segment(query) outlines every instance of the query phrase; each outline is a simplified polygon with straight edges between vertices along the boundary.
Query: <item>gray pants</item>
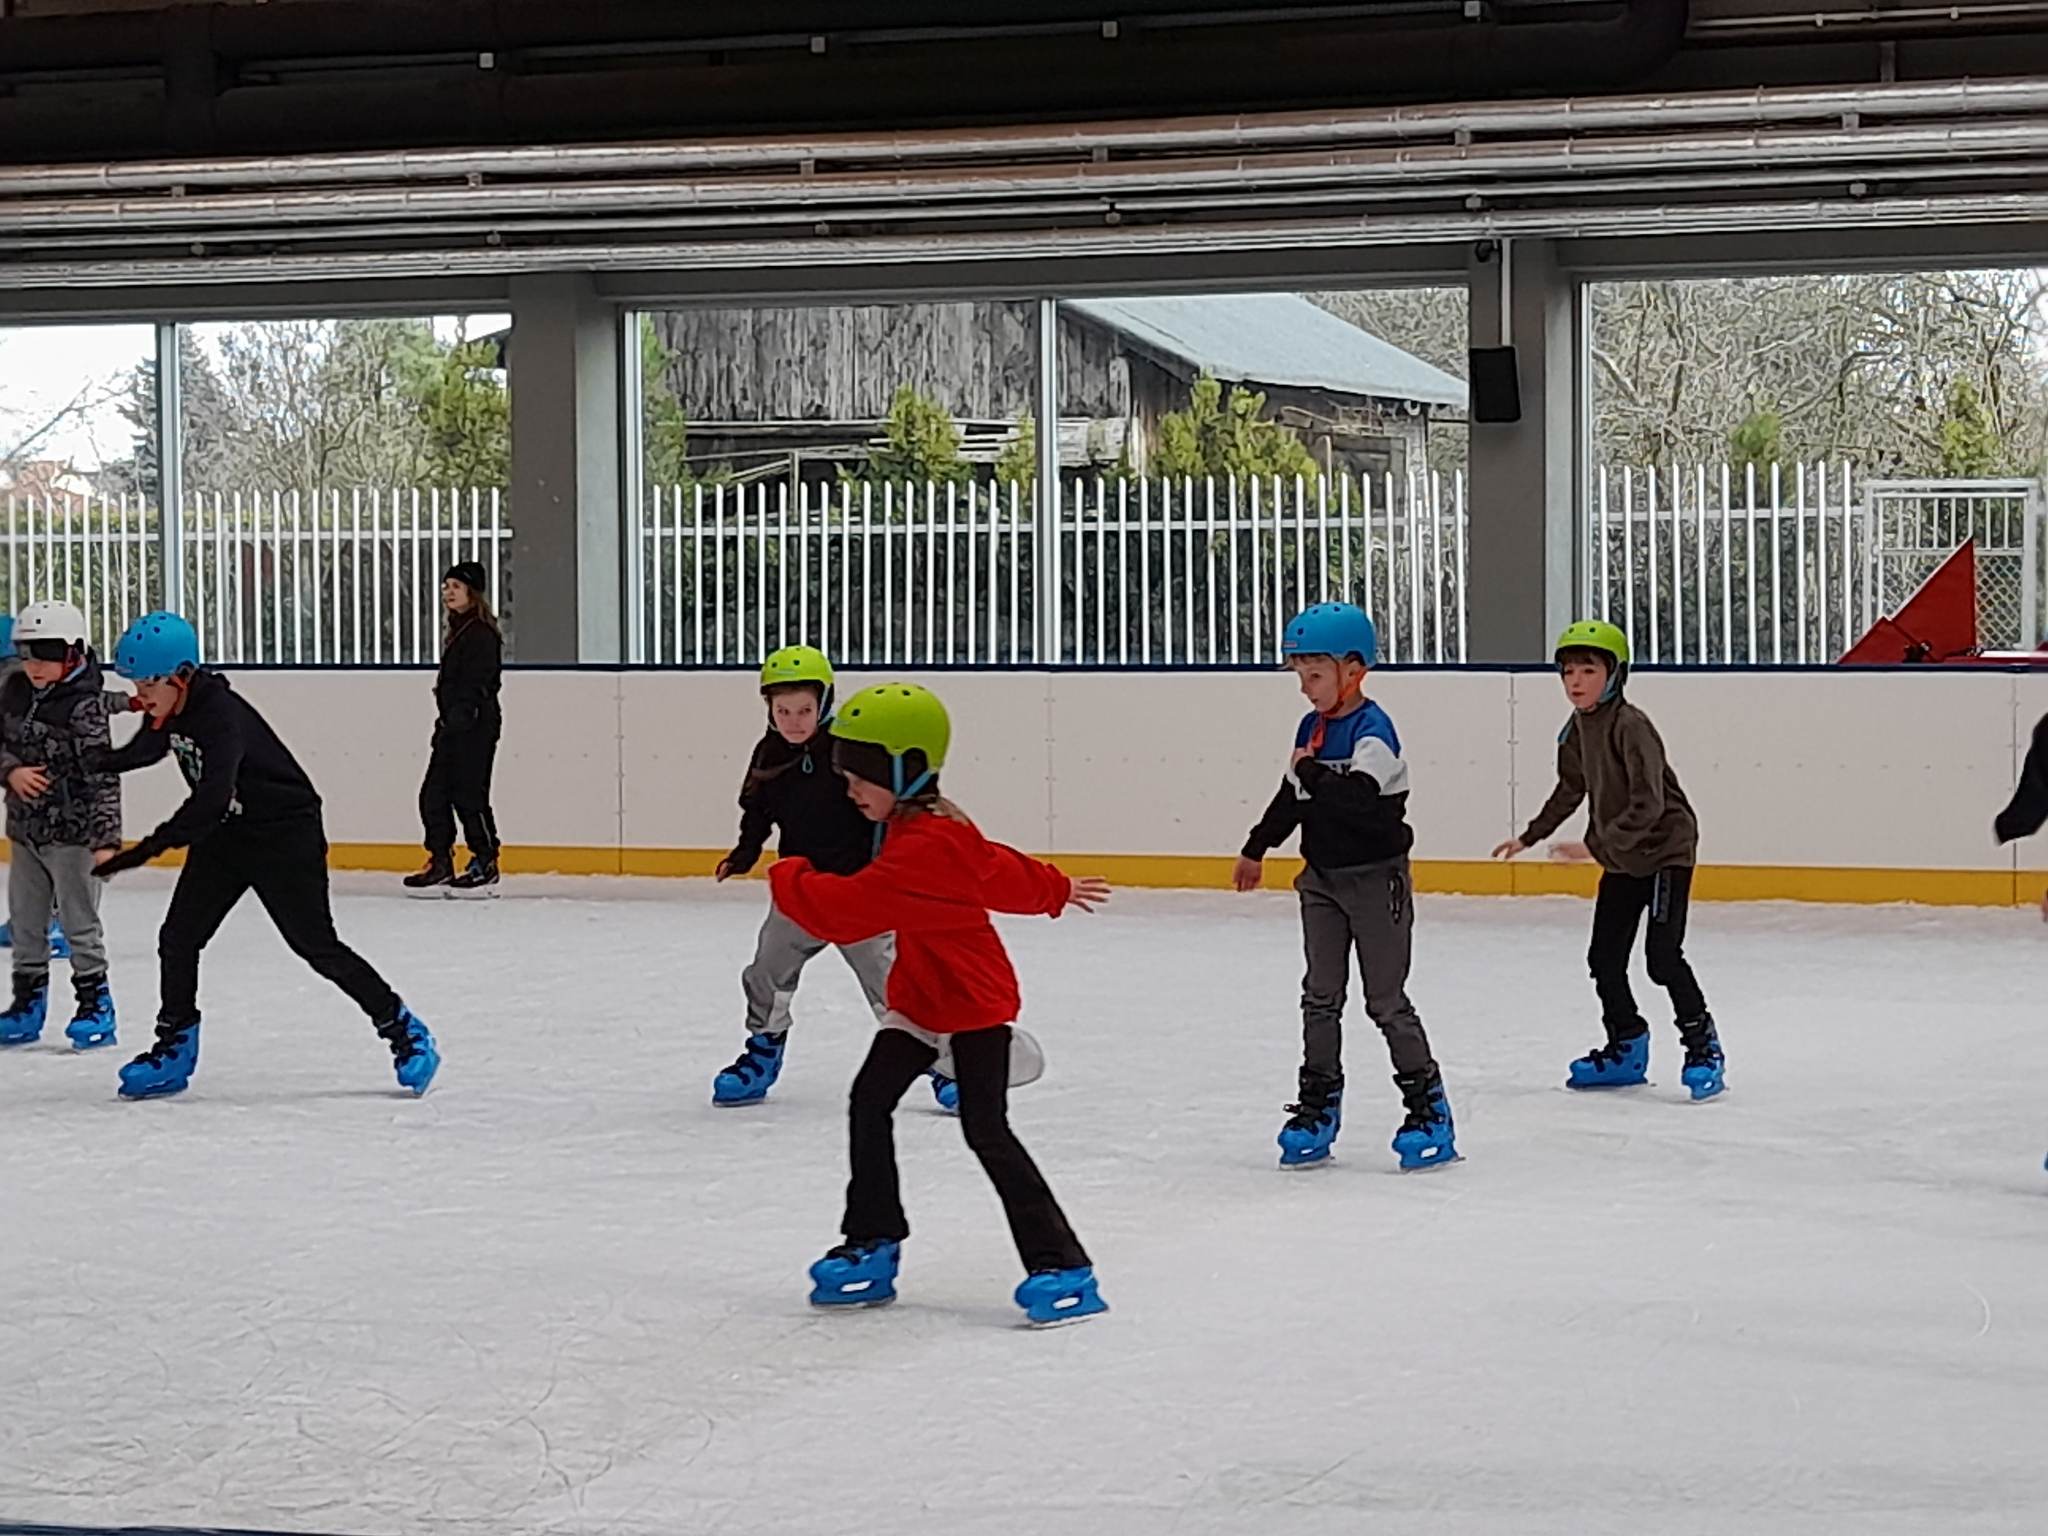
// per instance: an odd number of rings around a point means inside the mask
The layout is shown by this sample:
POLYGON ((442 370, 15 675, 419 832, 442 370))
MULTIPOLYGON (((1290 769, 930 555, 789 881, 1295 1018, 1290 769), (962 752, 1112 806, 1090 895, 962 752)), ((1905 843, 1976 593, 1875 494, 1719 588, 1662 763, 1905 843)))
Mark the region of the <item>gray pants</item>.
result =
POLYGON ((48 932, 53 909, 72 947, 72 973, 77 976, 104 976, 109 968, 99 913, 101 883, 92 877, 93 855, 89 848, 66 845, 35 846, 16 841, 12 843, 8 889, 14 972, 47 975, 50 959, 48 932))
POLYGON ((1304 1050, 1302 1076, 1342 1081, 1342 1022, 1349 982, 1351 949, 1357 948, 1368 1014, 1385 1036, 1396 1073, 1428 1071, 1433 1065, 1429 1043, 1418 1013, 1404 991, 1410 968, 1413 907, 1409 860, 1404 857, 1378 864, 1335 870, 1305 869, 1294 884, 1300 898, 1306 963, 1302 999, 1304 1050))
MULTIPOLYGON (((750 1033, 781 1034, 791 1026, 790 1008, 804 965, 829 945, 804 930, 772 904, 758 938, 756 955, 741 977, 747 1004, 747 1020, 750 1033)), ((840 948, 878 1018, 887 1011, 886 984, 894 956, 894 935, 887 935, 840 948)))

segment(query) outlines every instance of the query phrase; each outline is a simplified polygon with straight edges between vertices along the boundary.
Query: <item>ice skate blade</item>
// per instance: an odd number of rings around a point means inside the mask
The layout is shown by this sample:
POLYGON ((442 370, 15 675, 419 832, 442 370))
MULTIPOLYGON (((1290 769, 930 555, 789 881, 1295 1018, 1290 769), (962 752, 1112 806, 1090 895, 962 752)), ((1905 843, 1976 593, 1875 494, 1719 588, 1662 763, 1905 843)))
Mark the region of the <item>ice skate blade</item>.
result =
POLYGON ((481 888, 461 890, 450 888, 447 893, 448 899, 458 901, 477 901, 498 899, 500 892, 496 887, 481 888))
POLYGON ((1277 1164, 1278 1170, 1286 1172, 1301 1172, 1329 1166, 1334 1163, 1334 1151, 1326 1151, 1319 1156, 1290 1160, 1283 1156, 1277 1164))
POLYGON ((1565 1090, 1575 1093, 1599 1094, 1620 1093, 1635 1089, 1643 1089, 1655 1087, 1655 1083, 1646 1079, 1640 1082, 1622 1083, 1577 1083, 1567 1080, 1562 1085, 1565 1090))
POLYGON ((0 1037, 0 1050, 18 1048, 33 1045, 39 1042, 41 1037, 39 1033, 35 1035, 21 1035, 0 1037))
POLYGON ((403 893, 408 900, 443 900, 450 899, 452 894, 445 885, 420 888, 404 888, 403 893))
POLYGON ((838 1312, 880 1309, 894 1304, 898 1296, 893 1292, 885 1296, 871 1298, 861 1295, 838 1297, 821 1297, 814 1295, 810 1298, 810 1305, 820 1312, 838 1312))
POLYGON ((1104 1315, 1108 1309, 1106 1305, 1083 1311, 1075 1311, 1042 1320, 1026 1317, 1017 1325, 1026 1331, 1045 1332, 1076 1325, 1104 1315))
POLYGON ((75 1052, 82 1052, 100 1049, 117 1043, 116 1035, 110 1032, 102 1035, 92 1036, 70 1036, 70 1045, 75 1052))
POLYGON ((1401 1162, 1397 1160, 1397 1172, 1405 1175, 1423 1173, 1445 1168, 1464 1161, 1463 1154, 1455 1152, 1448 1156, 1412 1163, 1401 1162))

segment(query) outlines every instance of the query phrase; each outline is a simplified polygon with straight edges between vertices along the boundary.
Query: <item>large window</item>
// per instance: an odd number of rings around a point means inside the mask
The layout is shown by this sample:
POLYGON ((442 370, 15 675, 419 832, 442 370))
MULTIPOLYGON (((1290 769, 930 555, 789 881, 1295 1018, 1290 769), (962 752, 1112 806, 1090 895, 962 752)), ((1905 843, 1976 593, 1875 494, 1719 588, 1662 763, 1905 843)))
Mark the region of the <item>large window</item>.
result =
POLYGON ((427 661, 438 655, 439 573, 457 559, 480 562, 490 577, 490 597, 510 623, 516 614, 507 499, 510 446, 504 316, 282 320, 184 327, 180 355, 182 510, 179 526, 185 604, 214 653, 225 659, 297 663, 427 661))
POLYGON ((1591 440, 1589 587, 1594 608, 1624 626, 1644 659, 1693 662, 1832 662, 1881 616, 1896 610, 1941 562, 1965 542, 1976 546, 1979 642, 1988 647, 2034 646, 2042 636, 2039 481, 2048 442, 2048 272, 1997 270, 1608 283, 1589 288, 1591 440))
POLYGON ((0 549, 8 612, 43 597, 76 601, 85 611, 103 650, 132 617, 162 596, 160 573, 153 568, 159 485, 155 420, 138 395, 154 366, 155 330, 149 326, 52 326, 0 329, 0 549))

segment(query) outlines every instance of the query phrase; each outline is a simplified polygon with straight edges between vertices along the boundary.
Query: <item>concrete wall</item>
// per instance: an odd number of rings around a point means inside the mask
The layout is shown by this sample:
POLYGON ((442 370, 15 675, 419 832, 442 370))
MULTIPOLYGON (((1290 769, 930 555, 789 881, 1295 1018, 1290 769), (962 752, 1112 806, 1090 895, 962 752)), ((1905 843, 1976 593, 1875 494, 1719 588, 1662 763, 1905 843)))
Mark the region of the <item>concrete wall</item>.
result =
MULTIPOLYGON (((2048 882, 2048 839, 2003 852, 1992 846, 1989 821, 2008 795, 2035 718, 2048 709, 2048 677, 1969 669, 1643 674, 1630 693, 1656 720, 1702 823, 1703 895, 1997 903, 2035 899, 2048 882)), ((925 674, 955 716, 955 761, 943 775, 949 790, 990 833, 1033 850, 1069 855, 1131 884, 1215 884, 1277 782, 1301 704, 1282 674, 1075 672, 925 674)), ((579 671, 511 673, 496 791, 512 869, 667 874, 706 873, 735 832, 734 793, 763 716, 750 679, 741 673, 579 671)), ((1488 863, 1487 850, 1519 828, 1549 792, 1565 705, 1554 677, 1544 672, 1456 670, 1378 673, 1371 689, 1396 720, 1411 767, 1420 882, 1427 888, 1489 892, 1586 889, 1588 873, 1533 857, 1509 868, 1488 863)), ((430 678, 421 672, 241 672, 234 683, 268 714, 321 786, 338 863, 397 869, 417 860, 414 799, 431 726, 430 678)), ((132 836, 174 805, 181 784, 169 767, 129 782, 132 836)))

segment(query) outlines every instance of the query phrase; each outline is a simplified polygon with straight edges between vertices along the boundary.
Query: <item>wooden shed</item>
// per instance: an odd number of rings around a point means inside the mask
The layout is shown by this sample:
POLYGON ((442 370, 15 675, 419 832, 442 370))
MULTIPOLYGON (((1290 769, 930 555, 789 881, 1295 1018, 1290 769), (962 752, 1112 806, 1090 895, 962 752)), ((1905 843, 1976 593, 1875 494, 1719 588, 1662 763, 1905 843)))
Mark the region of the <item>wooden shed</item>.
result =
MULTIPOLYGON (((665 380, 689 417, 691 462, 701 472, 726 465, 742 476, 825 480, 867 459, 899 387, 907 384, 947 408, 960 427, 969 459, 992 463, 1035 407, 1036 315, 1030 302, 962 301, 882 305, 696 308, 655 315, 656 333, 673 358, 665 380)), ((1146 470, 1162 414, 1186 407, 1191 381, 1205 373, 1266 392, 1268 416, 1293 426, 1326 469, 1357 474, 1420 468, 1432 420, 1463 418, 1466 396, 1463 382, 1294 294, 1072 300, 1061 304, 1061 447, 1063 467, 1078 474, 1118 467, 1146 470)))

